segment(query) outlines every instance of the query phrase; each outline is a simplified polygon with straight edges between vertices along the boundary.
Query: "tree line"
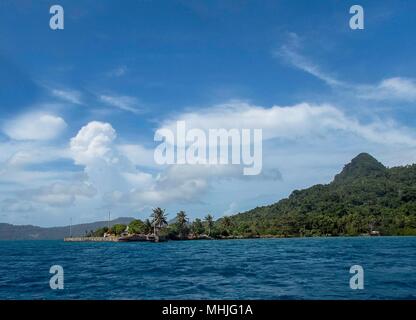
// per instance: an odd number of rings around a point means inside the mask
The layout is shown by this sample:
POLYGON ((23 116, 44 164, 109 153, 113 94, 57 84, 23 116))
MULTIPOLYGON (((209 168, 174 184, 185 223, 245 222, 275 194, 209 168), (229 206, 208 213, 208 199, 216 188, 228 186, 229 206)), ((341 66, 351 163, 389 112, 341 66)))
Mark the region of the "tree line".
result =
MULTIPOLYGON (((202 237, 217 238, 242 237, 265 237, 352 236, 376 232, 382 235, 416 235, 416 165, 411 165, 400 167, 387 168, 370 155, 364 152, 356 157, 338 173, 330 184, 319 184, 306 189, 293 191, 290 196, 271 205, 260 207, 228 217, 223 217, 215 221, 212 215, 208 214, 203 220, 197 218, 191 222, 184 211, 178 212, 173 223, 168 224, 165 210, 158 208, 154 208, 150 218, 143 221, 138 219, 131 222, 128 227, 129 232, 147 234, 151 233, 163 235, 171 239, 193 239, 202 237)), ((127 225, 115 225, 109 230, 102 228, 92 233, 98 237, 109 231, 117 236, 126 230, 127 225)))
POLYGON ((162 236, 172 239, 178 240, 185 239, 193 239, 200 238, 201 236, 209 238, 218 236, 220 231, 215 228, 213 215, 207 214, 203 220, 197 218, 191 222, 188 217, 185 211, 179 211, 176 215, 175 222, 169 224, 165 209, 158 207, 153 209, 150 218, 144 220, 138 219, 132 220, 128 225, 122 224, 116 224, 110 227, 103 227, 93 231, 89 232, 87 236, 98 237, 102 237, 106 234, 110 234, 115 236, 119 236, 125 233, 132 234, 142 234, 146 235, 151 234, 162 236))

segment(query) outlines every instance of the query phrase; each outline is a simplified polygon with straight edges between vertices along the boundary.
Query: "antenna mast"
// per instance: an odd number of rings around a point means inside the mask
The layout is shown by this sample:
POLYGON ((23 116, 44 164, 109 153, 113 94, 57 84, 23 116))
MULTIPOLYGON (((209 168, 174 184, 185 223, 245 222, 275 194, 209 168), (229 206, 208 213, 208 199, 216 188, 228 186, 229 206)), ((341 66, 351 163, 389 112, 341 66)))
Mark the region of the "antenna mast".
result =
POLYGON ((108 213, 108 230, 110 230, 110 210, 108 213))

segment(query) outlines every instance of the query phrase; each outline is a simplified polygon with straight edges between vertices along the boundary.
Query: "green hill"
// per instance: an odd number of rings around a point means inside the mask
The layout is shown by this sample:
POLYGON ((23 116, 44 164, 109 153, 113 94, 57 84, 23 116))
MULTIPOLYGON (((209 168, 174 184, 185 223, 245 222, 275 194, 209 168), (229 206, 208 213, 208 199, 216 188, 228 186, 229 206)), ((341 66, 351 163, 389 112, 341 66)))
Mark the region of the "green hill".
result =
MULTIPOLYGON (((370 155, 362 152, 343 168, 331 183, 325 185, 319 184, 303 190, 295 190, 289 197, 271 205, 260 207, 229 217, 227 234, 291 236, 348 235, 357 235, 377 230, 383 235, 416 235, 416 164, 402 167, 387 168, 370 155)), ((221 218, 217 224, 221 226, 221 218)))

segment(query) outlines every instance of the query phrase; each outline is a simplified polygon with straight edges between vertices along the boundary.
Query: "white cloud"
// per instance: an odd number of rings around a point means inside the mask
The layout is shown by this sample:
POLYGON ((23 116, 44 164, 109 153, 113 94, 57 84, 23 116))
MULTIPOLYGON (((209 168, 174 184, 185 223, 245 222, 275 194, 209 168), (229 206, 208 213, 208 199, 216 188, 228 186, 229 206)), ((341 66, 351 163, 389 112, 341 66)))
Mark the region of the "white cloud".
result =
POLYGON ((91 198, 96 195, 96 190, 91 184, 84 182, 79 183, 54 183, 48 186, 41 187, 33 190, 27 190, 22 192, 22 195, 35 202, 40 203, 46 204, 50 206, 68 206, 73 205, 77 197, 84 197, 91 198))
POLYGON ((0 144, 0 150, 6 152, 6 162, 3 164, 9 168, 12 167, 22 167, 33 164, 40 164, 57 160, 62 159, 68 159, 68 151, 64 148, 49 146, 41 145, 32 143, 20 142, 20 143, 4 148, 0 144))
POLYGON ((82 104, 81 97, 81 93, 77 91, 73 90, 55 89, 50 89, 51 94, 56 97, 68 102, 75 104, 82 104))
POLYGON ((141 145, 137 144, 124 144, 118 146, 118 150, 128 158, 131 163, 138 166, 154 167, 158 165, 154 162, 154 150, 146 148, 141 145))
POLYGON ((383 79, 378 85, 367 85, 359 86, 357 89, 359 96, 366 99, 377 100, 398 100, 411 102, 416 101, 416 81, 412 79, 397 77, 383 79))
POLYGON ((141 161, 135 158, 140 155, 145 149, 139 146, 125 145, 120 147, 115 144, 116 132, 110 124, 95 121, 89 123, 81 129, 75 137, 71 139, 70 148, 75 161, 78 164, 84 165, 86 173, 93 184, 108 201, 119 202, 140 203, 140 205, 155 205, 179 199, 188 199, 207 184, 203 179, 184 179, 174 182, 165 175, 154 178, 151 174, 146 173, 136 169, 133 164, 121 151, 127 152, 130 158, 134 158, 135 162, 141 161))
POLYGON ((34 210, 33 205, 29 202, 24 200, 14 199, 4 199, 1 203, 1 211, 4 212, 29 212, 34 210))
POLYGON ((113 127, 108 123, 93 121, 81 128, 76 136, 71 139, 70 144, 71 153, 75 163, 84 166, 84 170, 93 184, 102 195, 116 191, 125 192, 134 187, 143 187, 132 185, 135 182, 144 182, 150 179, 145 179, 145 174, 141 174, 129 160, 119 151, 115 140, 117 135, 113 127))
POLYGON ((108 163, 113 163, 118 161, 118 160, 113 151, 113 142, 116 137, 116 133, 112 126, 108 123, 93 121, 80 129, 77 135, 70 140, 70 148, 76 164, 87 165, 94 162, 98 159, 102 160, 108 163))
POLYGON ((331 86, 335 86, 344 85, 344 84, 333 76, 321 70, 321 67, 315 64, 298 52, 301 46, 301 42, 299 36, 294 33, 289 33, 288 41, 280 47, 280 49, 275 52, 275 56, 283 58, 287 62, 295 67, 312 75, 323 81, 331 86))
MULTIPOLYGON (((159 183, 154 184, 153 187, 139 191, 133 190, 125 195, 127 200, 142 206, 158 206, 168 204, 176 201, 183 202, 181 201, 194 202, 198 201, 200 195, 208 186, 208 182, 201 178, 190 179, 181 181, 177 181, 175 186, 171 185, 169 186, 159 183)), ((174 183, 170 179, 169 182, 174 183)))
POLYGON ((25 114, 7 122, 3 127, 4 133, 14 140, 48 140, 56 138, 67 126, 67 125, 63 118, 54 115, 43 113, 28 113, 30 114, 25 114))
POLYGON ((164 122, 161 127, 175 131, 177 120, 185 121, 187 129, 198 128, 207 131, 212 128, 239 129, 254 129, 259 128, 263 130, 263 140, 282 139, 292 140, 301 138, 306 139, 328 135, 339 132, 355 135, 369 141, 381 144, 401 144, 411 146, 416 146, 415 135, 407 128, 398 127, 392 120, 376 121, 364 124, 354 117, 349 117, 341 110, 329 104, 317 105, 303 103, 291 106, 275 106, 268 108, 235 101, 208 109, 185 113, 173 119, 164 122))
POLYGON ((371 84, 349 83, 340 80, 327 72, 323 71, 321 67, 311 61, 300 52, 302 43, 300 37, 294 33, 289 33, 287 42, 282 45, 278 50, 274 52, 274 56, 281 58, 291 65, 321 80, 334 89, 341 89, 344 93, 348 93, 353 96, 365 99, 383 101, 381 100, 416 102, 416 80, 411 78, 395 77, 387 78, 376 84, 371 84))
MULTIPOLYGON (((134 207, 155 206, 171 203, 177 201, 197 202, 213 181, 227 179, 242 178, 242 170, 240 166, 211 165, 174 165, 166 167, 159 167, 159 173, 155 175, 139 170, 136 165, 146 166, 146 162, 155 169, 153 161, 153 152, 139 145, 118 145, 116 139, 116 132, 110 124, 94 121, 81 128, 77 135, 71 139, 70 147, 72 156, 77 164, 83 165, 90 182, 94 185, 106 201, 114 204, 123 205, 129 204, 134 207)), ((278 178, 275 172, 267 171, 258 178, 274 180, 278 178)))
POLYGON ((117 67, 106 74, 110 77, 120 77, 126 74, 127 70, 127 67, 123 65, 118 67, 117 67))
POLYGON ((138 102, 137 98, 129 96, 116 96, 104 95, 100 95, 99 98, 102 102, 106 103, 106 104, 124 111, 129 112, 136 114, 138 114, 143 113, 141 109, 137 107, 139 103, 138 102))
POLYGON ((33 210, 35 206, 44 205, 52 207, 68 207, 73 205, 78 198, 93 198, 96 194, 96 190, 90 183, 83 181, 85 182, 55 182, 49 185, 39 187, 30 189, 24 189, 15 193, 16 198, 7 198, 2 201, 2 209, 7 212, 21 212, 33 210))

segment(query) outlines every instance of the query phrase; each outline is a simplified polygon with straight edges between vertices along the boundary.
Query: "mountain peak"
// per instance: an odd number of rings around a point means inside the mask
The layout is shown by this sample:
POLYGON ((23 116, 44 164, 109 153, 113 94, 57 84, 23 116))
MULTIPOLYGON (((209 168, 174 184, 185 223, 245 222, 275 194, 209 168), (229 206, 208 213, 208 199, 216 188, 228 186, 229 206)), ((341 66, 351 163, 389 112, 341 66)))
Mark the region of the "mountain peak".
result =
POLYGON ((335 176, 334 182, 339 182, 356 178, 367 176, 379 176, 385 174, 386 167, 372 156, 367 153, 361 153, 351 160, 351 162, 344 166, 343 170, 335 176))

